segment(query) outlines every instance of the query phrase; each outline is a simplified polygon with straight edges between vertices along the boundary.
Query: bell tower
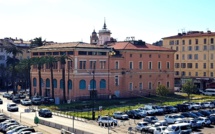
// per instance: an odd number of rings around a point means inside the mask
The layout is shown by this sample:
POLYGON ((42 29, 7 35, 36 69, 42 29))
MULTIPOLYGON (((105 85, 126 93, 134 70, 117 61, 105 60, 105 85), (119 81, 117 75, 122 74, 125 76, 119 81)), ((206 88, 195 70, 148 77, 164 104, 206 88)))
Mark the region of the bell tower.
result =
POLYGON ((106 43, 104 42, 110 41, 110 38, 111 34, 110 30, 107 29, 107 26, 105 20, 104 21, 103 29, 98 31, 100 32, 98 33, 99 35, 99 45, 103 45, 106 43))
POLYGON ((95 33, 95 28, 94 31, 93 31, 91 36, 90 37, 90 44, 97 45, 99 41, 99 39, 96 32, 95 33))

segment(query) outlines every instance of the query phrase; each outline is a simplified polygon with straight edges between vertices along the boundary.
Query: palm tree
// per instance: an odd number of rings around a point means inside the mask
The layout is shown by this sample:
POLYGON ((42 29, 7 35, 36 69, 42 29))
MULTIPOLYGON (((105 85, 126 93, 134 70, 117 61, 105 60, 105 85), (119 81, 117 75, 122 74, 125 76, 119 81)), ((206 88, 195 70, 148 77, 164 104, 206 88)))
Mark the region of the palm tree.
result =
POLYGON ((37 65, 38 70, 39 84, 39 95, 42 96, 42 87, 41 83, 42 85, 41 81, 42 77, 41 79, 41 70, 46 61, 45 57, 33 57, 32 60, 33 60, 33 64, 36 65, 37 65))
POLYGON ((34 48, 35 45, 37 47, 46 45, 46 40, 42 40, 42 37, 38 37, 34 38, 32 41, 31 39, 31 44, 34 48))
POLYGON ((23 67, 20 69, 24 69, 23 75, 26 71, 27 75, 26 76, 28 77, 25 78, 27 83, 29 84, 27 84, 29 87, 29 97, 31 98, 32 95, 31 90, 32 92, 31 83, 31 74, 30 76, 31 72, 31 65, 33 65, 33 59, 32 58, 30 59, 25 59, 21 60, 19 64, 18 65, 23 67))
POLYGON ((61 55, 63 56, 60 56, 58 60, 59 60, 61 64, 62 74, 62 79, 63 83, 62 81, 63 86, 62 84, 63 88, 63 99, 64 103, 65 103, 67 99, 66 98, 66 93, 65 89, 66 91, 65 86, 65 69, 66 59, 69 58, 65 55, 61 55))
POLYGON ((57 62, 57 61, 56 57, 50 56, 50 55, 46 57, 46 62, 49 66, 50 68, 51 78, 51 82, 52 94, 52 98, 54 98, 54 87, 53 74, 53 63, 57 62))
POLYGON ((12 54, 12 58, 8 56, 7 63, 7 64, 12 66, 12 74, 11 78, 12 84, 14 89, 13 90, 14 95, 16 91, 15 90, 15 78, 14 80, 15 76, 15 66, 19 61, 20 60, 16 59, 16 57, 18 54, 22 54, 23 53, 21 49, 18 48, 14 45, 9 46, 5 47, 5 49, 8 54, 12 54))

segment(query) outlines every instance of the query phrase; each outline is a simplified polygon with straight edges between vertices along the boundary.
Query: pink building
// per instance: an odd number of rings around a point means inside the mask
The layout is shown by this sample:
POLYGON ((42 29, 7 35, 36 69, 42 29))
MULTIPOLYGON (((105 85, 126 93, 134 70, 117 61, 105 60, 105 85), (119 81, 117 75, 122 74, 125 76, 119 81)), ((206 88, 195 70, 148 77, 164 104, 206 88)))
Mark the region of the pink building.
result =
MULTIPOLYGON (((174 85, 174 51, 166 48, 146 44, 142 41, 126 41, 111 43, 108 45, 102 45, 100 46, 77 42, 78 43, 72 43, 54 44, 35 48, 31 50, 32 57, 49 55, 58 56, 65 54, 71 59, 66 62, 66 100, 74 100, 89 99, 93 89, 96 93, 97 98, 107 98, 111 96, 122 98, 127 97, 138 97, 143 95, 154 94, 156 87, 160 84, 164 85, 173 91, 174 85)), ((54 65, 54 96, 62 99, 63 95, 62 84, 62 75, 60 62, 56 62, 54 65)), ((42 71, 42 96, 52 96, 51 85, 51 79, 50 70, 47 65, 44 65, 42 71)), ((36 66, 34 66, 31 71, 32 91, 33 94, 38 93, 39 88, 38 71, 36 66)))

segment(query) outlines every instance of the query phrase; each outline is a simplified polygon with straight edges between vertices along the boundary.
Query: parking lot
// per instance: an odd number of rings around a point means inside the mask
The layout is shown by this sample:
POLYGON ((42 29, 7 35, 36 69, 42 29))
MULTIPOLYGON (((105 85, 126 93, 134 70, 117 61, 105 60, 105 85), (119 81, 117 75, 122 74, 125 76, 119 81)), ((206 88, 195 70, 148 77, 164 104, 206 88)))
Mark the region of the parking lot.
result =
MULTIPOLYGON (((115 133, 128 133, 130 131, 132 133, 140 133, 142 132, 135 131, 135 128, 138 122, 142 122, 144 118, 138 119, 133 119, 129 118, 128 120, 123 120, 117 119, 118 123, 118 125, 116 126, 112 126, 108 128, 108 127, 104 125, 105 126, 100 126, 106 128, 108 133, 108 131, 115 133)), ((215 125, 214 124, 210 124, 212 125, 202 127, 202 128, 193 129, 192 132, 197 132, 205 134, 215 134, 214 127, 215 125)), ((176 113, 167 114, 159 115, 155 115, 158 119, 159 120, 163 120, 165 119, 165 115, 167 115, 180 114, 184 112, 178 112, 176 113)), ((199 109, 202 110, 209 110, 213 111, 214 108, 209 108, 211 109, 199 109)), ((197 112, 200 110, 189 110, 189 112, 191 111, 195 112, 197 112)), ((92 122, 96 125, 98 125, 98 122, 92 122)))

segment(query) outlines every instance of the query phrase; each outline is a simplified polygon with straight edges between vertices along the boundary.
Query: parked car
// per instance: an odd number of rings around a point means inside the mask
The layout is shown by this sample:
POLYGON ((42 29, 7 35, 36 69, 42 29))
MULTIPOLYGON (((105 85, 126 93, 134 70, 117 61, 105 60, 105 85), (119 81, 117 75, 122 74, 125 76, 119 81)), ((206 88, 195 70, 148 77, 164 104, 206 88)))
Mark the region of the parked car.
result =
POLYGON ((7 128, 6 128, 5 132, 6 130, 6 132, 15 128, 19 126, 20 125, 13 125, 7 128))
POLYGON ((19 130, 18 131, 13 133, 14 134, 19 134, 24 131, 28 131, 35 132, 35 129, 33 128, 26 127, 28 128, 23 128, 19 130))
POLYGON ((208 116, 209 120, 210 118, 211 124, 215 124, 215 114, 210 114, 212 115, 208 116))
POLYGON ((184 112, 180 114, 185 117, 198 118, 198 116, 189 112, 184 112))
POLYGON ((179 120, 181 120, 185 117, 184 116, 177 114, 173 114, 175 115, 165 115, 164 119, 169 123, 169 124, 174 123, 179 120))
POLYGON ((134 118, 132 119, 137 118, 141 118, 142 117, 141 114, 133 110, 130 110, 125 112, 129 117, 130 118, 134 118))
POLYGON ((158 120, 156 116, 146 116, 143 120, 143 121, 153 124, 157 122, 158 120))
POLYGON ((206 117, 210 115, 210 112, 205 110, 200 110, 202 111, 197 111, 199 112, 206 117))
POLYGON ((124 120, 129 118, 128 115, 123 112, 117 111, 119 112, 114 112, 113 115, 113 117, 119 119, 123 119, 124 120))
POLYGON ((24 94, 18 94, 19 98, 22 99, 26 98, 26 95, 24 94))
POLYGON ((98 118, 98 122, 99 126, 102 125, 106 124, 106 125, 110 124, 108 125, 117 125, 118 123, 118 121, 117 120, 112 118, 113 117, 107 116, 102 116, 98 118))
POLYGON ((189 105, 187 104, 179 104, 177 105, 178 111, 182 112, 189 111, 189 105))
POLYGON ((175 122, 175 124, 180 123, 189 123, 192 129, 201 128, 202 126, 203 125, 192 118, 186 118, 188 119, 179 120, 175 122))
POLYGON ((8 98, 11 94, 8 93, 4 93, 3 96, 4 98, 8 98))
POLYGON ((199 117, 204 117, 204 115, 199 112, 197 112, 191 111, 193 112, 189 112, 196 115, 199 117))
POLYGON ((189 123, 180 123, 178 124, 174 124, 170 125, 164 130, 163 134, 180 134, 184 133, 189 134, 193 131, 192 130, 189 123))
POLYGON ((138 109, 146 111, 146 115, 154 115, 156 111, 154 109, 144 108, 140 108, 138 109))
POLYGON ((17 96, 13 96, 12 102, 13 101, 15 103, 20 103, 20 98, 17 96))
POLYGON ((163 106, 165 114, 166 113, 177 113, 178 112, 178 108, 171 106, 163 106))
POLYGON ((13 94, 8 94, 10 95, 6 98, 9 100, 12 100, 13 98, 13 94))
POLYGON ((32 104, 35 105, 39 105, 43 102, 41 102, 41 98, 39 97, 33 97, 31 100, 32 104))
POLYGON ((4 125, 3 125, 1 130, 4 132, 6 132, 6 129, 11 126, 14 125, 18 125, 20 123, 16 122, 13 122, 15 123, 8 123, 4 125))
POLYGON ((38 112, 39 116, 42 117, 52 117, 52 112, 48 109, 40 109, 38 112))
POLYGON ((135 130, 141 132, 142 133, 143 132, 147 132, 150 126, 148 126, 148 122, 138 122, 135 128, 135 130))
POLYGON ((200 117, 196 119, 197 123, 201 123, 202 127, 206 126, 210 126, 211 124, 211 122, 209 118, 205 117, 200 117))
POLYGON ((166 126, 151 126, 150 128, 149 126, 148 133, 155 134, 160 134, 168 127, 166 126))
POLYGON ((27 106, 32 105, 32 103, 30 99, 24 98, 26 99, 21 99, 20 102, 21 104, 27 106))
POLYGON ((168 122, 165 120, 159 120, 153 125, 156 126, 168 126, 168 122))
POLYGON ((141 115, 141 117, 145 117, 146 115, 146 111, 145 110, 135 109, 133 110, 141 115))
POLYGON ((10 111, 18 111, 19 109, 17 105, 18 104, 12 103, 8 103, 7 106, 7 110, 10 111))
POLYGON ((53 98, 49 97, 44 97, 41 99, 41 103, 44 104, 54 104, 55 102, 55 100, 53 98))
POLYGON ((12 134, 20 130, 20 129, 27 128, 27 126, 17 126, 19 127, 15 127, 15 128, 10 130, 5 133, 7 134, 12 134))
POLYGON ((203 108, 214 108, 214 104, 211 102, 203 102, 202 105, 203 108))

